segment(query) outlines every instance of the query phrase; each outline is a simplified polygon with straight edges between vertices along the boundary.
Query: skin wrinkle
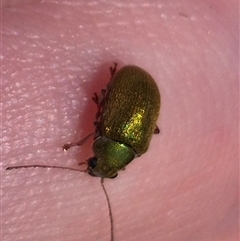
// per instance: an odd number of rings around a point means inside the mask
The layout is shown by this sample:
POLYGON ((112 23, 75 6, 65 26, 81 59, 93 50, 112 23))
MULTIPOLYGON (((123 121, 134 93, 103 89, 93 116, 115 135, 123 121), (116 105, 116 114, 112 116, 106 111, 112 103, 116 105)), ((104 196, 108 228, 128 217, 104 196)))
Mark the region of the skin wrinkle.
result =
MULTIPOLYGON (((162 105, 158 122, 161 131, 160 135, 154 135, 147 153, 136 159, 114 180, 106 180, 105 184, 111 203, 114 221, 115 241, 122 240, 184 241, 188 240, 203 241, 238 241, 238 216, 232 213, 238 213, 238 135, 238 58, 238 12, 237 1, 173 1, 162 4, 157 8, 156 3, 115 1, 110 3, 103 1, 84 2, 71 0, 61 1, 54 0, 13 6, 3 9, 3 47, 2 51, 3 89, 3 154, 4 168, 10 165, 31 164, 45 164, 77 167, 77 161, 81 162, 92 156, 90 140, 82 147, 73 149, 65 153, 61 152, 61 145, 69 141, 76 141, 94 130, 93 124, 96 108, 91 99, 93 93, 105 87, 110 77, 109 68, 115 60, 120 67, 126 64, 136 64, 150 73, 156 81, 162 96, 162 105)), ((98 179, 84 174, 59 170, 33 169, 14 170, 7 172, 2 169, 3 190, 3 241, 30 240, 65 240, 76 241, 109 240, 110 234, 107 204, 98 179)))

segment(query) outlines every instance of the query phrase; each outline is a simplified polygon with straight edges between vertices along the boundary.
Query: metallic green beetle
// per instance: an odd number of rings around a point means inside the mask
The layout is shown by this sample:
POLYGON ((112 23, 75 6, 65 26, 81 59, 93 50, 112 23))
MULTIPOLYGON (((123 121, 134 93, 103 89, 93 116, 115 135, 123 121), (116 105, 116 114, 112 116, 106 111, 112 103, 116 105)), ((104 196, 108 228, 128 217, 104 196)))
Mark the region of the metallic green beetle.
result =
MULTIPOLYGON (((102 90, 103 98, 100 102, 97 95, 93 99, 98 107, 95 124, 96 128, 93 146, 94 157, 89 158, 87 161, 88 167, 86 171, 91 175, 103 178, 113 178, 117 176, 118 171, 122 169, 135 158, 140 156, 147 151, 151 138, 154 133, 159 133, 156 123, 159 114, 160 106, 160 94, 157 85, 151 76, 145 71, 137 66, 129 65, 124 67, 116 72, 116 63, 114 68, 110 68, 111 72, 111 79, 106 90, 102 90)), ((72 144, 62 146, 66 151, 72 144)), ((83 144, 81 140, 79 145, 83 144)))

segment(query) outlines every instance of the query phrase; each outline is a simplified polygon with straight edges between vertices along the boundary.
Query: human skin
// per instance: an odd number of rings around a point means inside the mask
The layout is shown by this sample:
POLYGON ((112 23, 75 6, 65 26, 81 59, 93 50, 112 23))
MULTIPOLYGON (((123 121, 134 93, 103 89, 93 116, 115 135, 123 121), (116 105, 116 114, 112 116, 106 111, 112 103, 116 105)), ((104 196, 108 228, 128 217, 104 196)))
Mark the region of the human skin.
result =
POLYGON ((124 1, 94 1, 48 1, 14 5, 3 1, 2 18, 2 100, 3 104, 2 185, 2 241, 32 240, 87 241, 110 241, 110 226, 106 200, 98 178, 94 178, 84 173, 55 169, 34 168, 5 171, 7 166, 34 164, 56 165, 72 167, 92 156, 91 141, 79 148, 74 148, 65 153, 61 149, 62 144, 80 139, 94 130, 93 122, 97 108, 91 99, 94 92, 99 92, 109 82, 109 67, 116 61, 120 67, 126 64, 135 64, 147 70, 156 80, 161 94, 162 104, 158 125, 162 133, 153 136, 148 152, 128 165, 114 180, 105 180, 105 184, 112 206, 115 241, 147 241, 238 241, 238 62, 238 1, 202 1, 154 1, 154 3, 124 1))

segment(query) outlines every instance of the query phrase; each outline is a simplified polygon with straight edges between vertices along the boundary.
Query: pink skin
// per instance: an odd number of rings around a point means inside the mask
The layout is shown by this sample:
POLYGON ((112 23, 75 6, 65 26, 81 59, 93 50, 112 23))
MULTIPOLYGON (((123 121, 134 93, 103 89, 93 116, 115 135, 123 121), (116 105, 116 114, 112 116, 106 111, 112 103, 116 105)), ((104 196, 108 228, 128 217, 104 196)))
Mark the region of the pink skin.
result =
POLYGON ((93 124, 96 107, 91 99, 94 92, 99 92, 109 80, 109 69, 113 61, 119 62, 119 68, 125 64, 134 64, 144 68, 153 76, 159 87, 162 98, 162 106, 158 125, 162 132, 158 135, 154 135, 148 152, 128 165, 115 180, 104 180, 111 201, 114 223, 115 241, 147 241, 233 241, 238 240, 238 63, 238 0, 202 1, 174 0, 170 3, 157 1, 153 4, 142 1, 132 3, 120 1, 98 2, 66 0, 53 1, 49 0, 44 3, 20 4, 13 7, 3 8, 3 59, 2 63, 3 95, 3 167, 2 171, 3 197, 3 226, 2 236, 4 241, 31 240, 106 241, 110 240, 110 229, 107 205, 99 180, 86 174, 56 169, 25 169, 5 171, 5 167, 14 165, 43 164, 77 167, 77 162, 82 162, 92 155, 90 140, 82 148, 74 148, 65 153, 61 149, 62 144, 80 139, 94 130, 93 124))

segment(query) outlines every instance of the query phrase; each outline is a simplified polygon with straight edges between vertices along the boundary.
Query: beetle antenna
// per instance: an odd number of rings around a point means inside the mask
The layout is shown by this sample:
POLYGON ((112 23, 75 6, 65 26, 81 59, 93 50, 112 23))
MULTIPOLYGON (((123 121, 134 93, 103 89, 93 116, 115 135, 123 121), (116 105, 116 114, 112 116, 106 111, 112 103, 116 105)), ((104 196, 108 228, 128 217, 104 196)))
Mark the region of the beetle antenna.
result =
POLYGON ((113 219, 111 207, 109 199, 109 197, 105 188, 104 183, 104 178, 101 178, 101 185, 105 194, 108 206, 109 212, 110 221, 111 229, 111 241, 114 241, 114 237, 113 226, 113 219))
POLYGON ((44 165, 24 165, 20 166, 11 166, 6 168, 6 170, 18 169, 23 168, 39 168, 37 167, 42 168, 56 168, 68 170, 81 172, 85 172, 88 170, 82 170, 75 168, 60 166, 44 165))
POLYGON ((77 142, 73 142, 69 143, 63 145, 62 148, 65 152, 66 151, 71 147, 76 146, 80 146, 86 142, 91 136, 95 134, 95 132, 93 132, 91 133, 85 137, 81 140, 77 142))

